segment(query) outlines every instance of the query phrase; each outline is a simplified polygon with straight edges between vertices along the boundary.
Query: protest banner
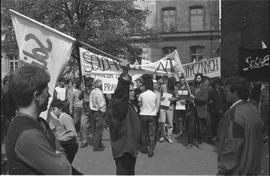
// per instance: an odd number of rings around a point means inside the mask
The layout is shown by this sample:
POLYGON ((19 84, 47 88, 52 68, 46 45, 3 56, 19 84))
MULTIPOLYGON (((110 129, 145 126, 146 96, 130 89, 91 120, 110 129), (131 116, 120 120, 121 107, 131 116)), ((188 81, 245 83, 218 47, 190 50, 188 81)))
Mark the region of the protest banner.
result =
POLYGON ((261 81, 265 79, 269 79, 269 62, 270 48, 258 49, 248 49, 241 47, 239 47, 239 55, 238 70, 239 76, 241 76, 249 80, 250 81, 261 81))
MULTIPOLYGON (((73 48, 73 44, 76 40, 73 38, 58 31, 38 22, 19 13, 15 11, 10 10, 12 20, 19 49, 19 57, 20 61, 25 64, 29 64, 38 65, 47 69, 47 70, 50 75, 51 79, 48 85, 49 87, 49 94, 53 95, 56 82, 60 73, 67 63, 70 58, 71 53, 73 48)), ((42 112, 41 116, 46 119, 47 117, 47 112, 42 112)), ((52 99, 52 95, 49 100, 48 108, 52 99)))
MULTIPOLYGON (((163 74, 172 75, 173 73, 177 73, 182 70, 187 80, 193 80, 196 73, 202 73, 207 76, 212 77, 221 77, 220 57, 208 59, 192 63, 185 64, 181 64, 179 56, 177 50, 171 53, 159 60, 155 62, 149 62, 140 65, 136 64, 134 65, 130 65, 130 69, 129 74, 134 77, 138 77, 138 75, 147 74, 163 74)), ((80 56, 82 71, 82 75, 85 75, 87 77, 92 77, 92 75, 119 75, 123 72, 118 62, 107 57, 96 54, 89 51, 83 48, 80 48, 80 56)), ((114 83, 113 79, 113 76, 111 79, 114 83)), ((100 79, 103 80, 102 76, 100 79)))
POLYGON ((183 64, 183 67, 185 74, 187 80, 193 80, 195 76, 195 74, 200 73, 201 73, 205 76, 207 76, 211 78, 214 77, 221 77, 221 68, 220 57, 216 57, 216 58, 205 59, 203 60, 191 63, 183 64))
MULTIPOLYGON (((121 74, 123 69, 119 66, 119 62, 111 59, 107 57, 93 53, 83 48, 80 48, 80 56, 82 71, 82 75, 89 76, 95 74, 121 74)), ((148 74, 156 73, 160 73, 167 74, 172 72, 174 67, 177 64, 174 60, 175 54, 176 56, 177 51, 174 52, 164 57, 158 61, 153 63, 149 63, 138 65, 130 65, 130 72, 128 72, 132 75, 137 74, 143 74, 150 73, 148 74)))
MULTIPOLYGON (((83 48, 79 48, 80 52, 80 56, 82 75, 96 79, 100 79, 103 84, 103 93, 108 94, 114 93, 114 89, 116 88, 118 80, 119 75, 122 73, 122 69, 119 65, 118 61, 109 58, 104 56, 93 53, 83 48)), ((138 65, 130 65, 130 69, 129 73, 132 77, 134 81, 136 79, 143 74, 147 74, 159 73, 166 74, 171 73, 173 67, 171 66, 172 60, 168 57, 172 55, 171 54, 154 63, 148 62, 143 62, 146 64, 138 65)), ((174 60, 173 62, 174 66, 175 64, 174 60)))

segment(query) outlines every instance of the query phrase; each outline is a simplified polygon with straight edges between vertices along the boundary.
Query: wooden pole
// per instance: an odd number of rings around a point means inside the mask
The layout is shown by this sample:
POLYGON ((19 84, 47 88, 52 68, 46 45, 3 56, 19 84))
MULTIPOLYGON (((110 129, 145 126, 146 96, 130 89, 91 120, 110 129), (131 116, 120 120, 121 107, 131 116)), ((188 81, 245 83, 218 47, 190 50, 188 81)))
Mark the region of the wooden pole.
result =
POLYGON ((76 54, 75 58, 77 61, 79 72, 80 83, 83 79, 82 78, 82 76, 81 64, 80 60, 79 45, 78 46, 76 42, 75 45, 75 50, 76 54))

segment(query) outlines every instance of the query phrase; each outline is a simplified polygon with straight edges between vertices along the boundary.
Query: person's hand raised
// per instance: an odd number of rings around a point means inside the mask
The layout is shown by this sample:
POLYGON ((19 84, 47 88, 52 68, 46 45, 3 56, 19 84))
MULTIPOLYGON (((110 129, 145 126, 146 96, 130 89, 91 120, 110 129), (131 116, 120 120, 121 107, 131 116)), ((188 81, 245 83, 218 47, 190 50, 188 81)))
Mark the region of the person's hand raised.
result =
POLYGON ((129 62, 125 60, 122 59, 119 64, 120 66, 123 70, 123 79, 125 80, 129 80, 130 79, 128 73, 129 66, 129 62))
POLYGON ((127 71, 129 68, 129 62, 123 59, 122 58, 119 64, 123 70, 127 71))

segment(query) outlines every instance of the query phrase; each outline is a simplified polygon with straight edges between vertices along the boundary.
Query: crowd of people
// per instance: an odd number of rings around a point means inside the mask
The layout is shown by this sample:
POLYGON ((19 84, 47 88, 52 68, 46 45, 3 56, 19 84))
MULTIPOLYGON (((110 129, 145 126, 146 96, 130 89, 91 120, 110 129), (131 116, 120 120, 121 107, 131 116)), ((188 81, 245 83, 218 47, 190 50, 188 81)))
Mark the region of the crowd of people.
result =
POLYGON ((79 147, 92 146, 94 152, 104 151, 105 147, 102 142, 103 130, 109 129, 113 157, 115 161, 117 175, 135 174, 136 158, 139 152, 145 154, 149 157, 153 157, 156 145, 165 141, 172 144, 180 138, 186 139, 186 149, 196 147, 200 149, 203 141, 215 145, 219 145, 218 160, 218 174, 256 174, 260 173, 262 142, 269 144, 269 82, 265 81, 260 84, 249 83, 246 79, 236 76, 222 80, 218 78, 209 78, 200 73, 196 74, 194 81, 187 82, 183 75, 173 76, 144 74, 138 80, 133 80, 129 74, 128 62, 122 61, 123 72, 120 76, 114 94, 103 94, 102 89, 102 80, 85 79, 83 83, 79 80, 72 81, 59 78, 53 95, 48 94, 48 84, 50 78, 47 72, 37 66, 24 66, 18 69, 8 77, 3 78, 1 93, 1 105, 2 143, 5 143, 9 174, 82 174, 71 165, 79 147), (46 121, 40 117, 40 113, 47 110, 49 96, 53 96, 46 121))

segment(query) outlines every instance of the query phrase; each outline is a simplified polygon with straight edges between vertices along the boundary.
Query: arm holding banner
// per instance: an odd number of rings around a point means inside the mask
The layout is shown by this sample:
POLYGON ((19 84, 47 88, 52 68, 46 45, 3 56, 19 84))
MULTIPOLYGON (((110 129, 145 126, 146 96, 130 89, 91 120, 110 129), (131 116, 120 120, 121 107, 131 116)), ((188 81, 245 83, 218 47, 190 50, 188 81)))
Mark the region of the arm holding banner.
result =
POLYGON ((129 100, 129 86, 131 82, 131 78, 128 74, 128 62, 126 61, 124 61, 119 64, 122 66, 123 70, 123 72, 119 78, 119 79, 116 90, 115 91, 114 97, 112 101, 112 117, 116 118, 119 121, 121 121, 125 119, 128 110, 129 100))

